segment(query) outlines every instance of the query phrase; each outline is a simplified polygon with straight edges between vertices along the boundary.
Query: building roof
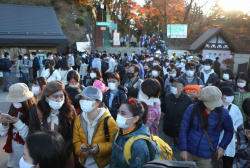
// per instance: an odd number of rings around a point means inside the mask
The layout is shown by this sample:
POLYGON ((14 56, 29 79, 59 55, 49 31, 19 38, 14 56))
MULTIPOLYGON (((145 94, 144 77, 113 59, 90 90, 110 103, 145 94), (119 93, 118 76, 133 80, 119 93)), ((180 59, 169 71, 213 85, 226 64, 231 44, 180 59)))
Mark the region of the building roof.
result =
POLYGON ((25 6, 23 5, 1 4, 0 5, 0 45, 8 45, 12 44, 21 45, 25 44, 30 45, 38 44, 51 45, 55 45, 67 43, 67 37, 64 35, 54 10, 52 7, 25 6))
POLYGON ((227 35, 223 30, 221 27, 216 28, 210 29, 209 29, 202 35, 190 46, 189 50, 194 51, 198 51, 212 38, 218 34, 221 33, 222 37, 227 41, 230 46, 232 51, 237 52, 238 50, 237 48, 227 35))

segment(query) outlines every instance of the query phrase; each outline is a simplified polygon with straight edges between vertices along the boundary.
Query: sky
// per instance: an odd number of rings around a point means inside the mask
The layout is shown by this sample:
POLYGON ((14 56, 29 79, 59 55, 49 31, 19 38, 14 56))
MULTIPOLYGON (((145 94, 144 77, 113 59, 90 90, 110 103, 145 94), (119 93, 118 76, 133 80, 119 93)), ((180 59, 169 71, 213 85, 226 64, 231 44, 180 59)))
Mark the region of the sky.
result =
MULTIPOLYGON (((246 14, 247 13, 249 13, 250 15, 250 0, 220 0, 220 4, 222 5, 222 9, 228 11, 228 10, 232 10, 234 9, 239 10, 246 14)), ((196 3, 200 5, 204 5, 205 2, 206 4, 203 9, 205 13, 209 11, 209 10, 214 4, 216 0, 195 0, 196 3)), ((144 0, 135 0, 138 4, 142 6, 145 3, 144 0)), ((190 0, 186 0, 188 1, 190 0)))

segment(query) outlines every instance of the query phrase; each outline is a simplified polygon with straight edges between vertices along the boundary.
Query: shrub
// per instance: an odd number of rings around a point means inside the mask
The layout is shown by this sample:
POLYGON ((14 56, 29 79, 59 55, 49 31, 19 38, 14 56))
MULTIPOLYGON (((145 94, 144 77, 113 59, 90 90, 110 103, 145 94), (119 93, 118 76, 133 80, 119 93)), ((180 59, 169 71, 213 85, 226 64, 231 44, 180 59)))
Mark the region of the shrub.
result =
POLYGON ((92 11, 92 7, 88 5, 86 7, 88 12, 91 12, 92 11))
POLYGON ((82 18, 78 18, 75 20, 76 24, 77 24, 81 26, 83 26, 85 24, 85 20, 82 18))
POLYGON ((51 3, 55 10, 59 10, 61 7, 60 0, 51 0, 51 3))
POLYGON ((64 29, 66 25, 66 20, 62 18, 59 18, 59 22, 62 29, 64 29))
POLYGON ((86 11, 87 10, 83 7, 80 7, 79 11, 82 13, 85 13, 86 11))

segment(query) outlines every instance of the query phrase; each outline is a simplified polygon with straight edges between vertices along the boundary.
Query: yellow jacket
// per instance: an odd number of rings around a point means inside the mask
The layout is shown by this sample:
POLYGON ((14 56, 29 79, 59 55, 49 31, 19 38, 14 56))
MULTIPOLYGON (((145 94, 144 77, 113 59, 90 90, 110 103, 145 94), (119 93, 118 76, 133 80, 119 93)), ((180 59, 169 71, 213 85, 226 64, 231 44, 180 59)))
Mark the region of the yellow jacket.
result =
MULTIPOLYGON (((107 142, 106 140, 104 128, 104 119, 108 116, 110 116, 110 112, 107 108, 106 111, 100 119, 98 124, 96 126, 94 134, 92 140, 91 146, 92 148, 94 144, 98 144, 99 148, 99 149, 98 153, 94 154, 93 157, 100 168, 104 167, 109 164, 111 159, 112 147, 113 137, 115 133, 119 128, 117 125, 115 120, 111 116, 108 120, 108 126, 110 137, 109 141, 107 142)), ((83 164, 86 159, 89 155, 83 155, 80 150, 80 145, 84 144, 89 147, 88 142, 86 136, 85 131, 84 131, 80 121, 80 117, 84 122, 82 123, 86 123, 86 122, 82 116, 83 115, 78 115, 75 120, 74 122, 73 137, 73 143, 75 150, 75 154, 80 157, 81 164, 83 164)), ((87 125, 85 125, 86 127, 86 131, 87 129, 87 125)))

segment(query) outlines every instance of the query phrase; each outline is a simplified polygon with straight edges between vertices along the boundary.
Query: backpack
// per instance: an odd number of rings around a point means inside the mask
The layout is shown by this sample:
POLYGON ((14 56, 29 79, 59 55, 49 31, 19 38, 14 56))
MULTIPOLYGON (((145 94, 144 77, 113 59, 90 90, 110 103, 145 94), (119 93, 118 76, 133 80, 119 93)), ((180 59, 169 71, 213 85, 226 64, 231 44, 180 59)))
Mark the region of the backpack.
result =
MULTIPOLYGON (((170 146, 160 138, 157 136, 150 135, 150 136, 145 135, 141 134, 138 134, 138 135, 130 137, 126 142, 123 149, 124 153, 124 156, 127 164, 130 165, 129 161, 131 158, 132 157, 131 152, 131 148, 134 142, 139 139, 143 139, 147 141, 147 145, 149 150, 150 155, 150 159, 151 161, 156 159, 165 160, 172 160, 173 158, 172 159, 173 152, 170 146)), ((115 142, 119 134, 119 132, 117 132, 114 140, 115 142)))
POLYGON ((142 167, 147 168, 167 168, 165 167, 169 168, 172 167, 172 168, 176 167, 177 168, 199 168, 197 167, 195 162, 188 161, 182 162, 184 161, 178 161, 162 160, 153 160, 155 161, 151 161, 147 163, 142 167))

